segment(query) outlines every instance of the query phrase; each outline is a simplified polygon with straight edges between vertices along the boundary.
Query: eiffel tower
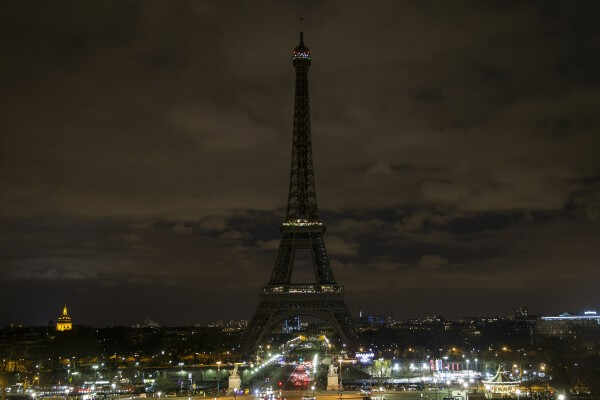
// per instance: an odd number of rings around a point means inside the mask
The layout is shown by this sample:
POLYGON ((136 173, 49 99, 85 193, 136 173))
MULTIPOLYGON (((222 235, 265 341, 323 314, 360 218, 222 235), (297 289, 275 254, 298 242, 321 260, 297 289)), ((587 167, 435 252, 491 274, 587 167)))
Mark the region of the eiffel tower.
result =
POLYGON ((292 62, 296 73, 294 117, 293 122, 293 138, 289 192, 286 216, 280 227, 281 239, 275 264, 268 284, 263 288, 259 305, 247 331, 244 352, 248 355, 279 323, 298 315, 312 317, 327 323, 336 330, 344 344, 352 348, 358 343, 350 315, 343 299, 343 286, 337 284, 332 271, 324 242, 325 226, 319 217, 317 203, 312 155, 310 110, 308 86, 308 71, 312 61, 309 49, 305 46, 302 33, 300 33, 300 44, 292 51, 292 62), (294 264, 298 250, 309 253, 314 273, 314 283, 293 284, 291 280, 294 264))

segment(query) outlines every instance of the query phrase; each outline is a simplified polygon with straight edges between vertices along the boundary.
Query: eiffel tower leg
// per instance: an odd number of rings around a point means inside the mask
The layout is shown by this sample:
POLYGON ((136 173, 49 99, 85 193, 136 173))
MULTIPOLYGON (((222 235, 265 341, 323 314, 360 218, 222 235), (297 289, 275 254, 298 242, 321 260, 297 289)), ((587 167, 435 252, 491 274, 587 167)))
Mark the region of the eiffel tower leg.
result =
POLYGON ((258 307, 256 313, 248 326, 243 348, 241 352, 245 355, 248 355, 255 350, 256 346, 263 337, 270 320, 273 318, 273 313, 265 303, 261 302, 258 307))
POLYGON ((344 303, 341 310, 332 313, 339 332, 344 342, 348 348, 356 348, 358 345, 358 336, 354 328, 350 314, 346 307, 344 303))
POLYGON ((276 284, 289 283, 291 277, 292 269, 291 267, 295 258, 293 234, 287 234, 282 237, 279 246, 278 253, 269 284, 276 284))
POLYGON ((327 316, 328 317, 323 318, 325 321, 329 323, 333 327, 340 337, 342 341, 342 343, 346 344, 349 343, 349 338, 343 328, 343 326, 338 319, 335 313, 333 312, 329 312, 327 316))
POLYGON ((316 281, 320 283, 328 283, 335 282, 334 276, 329 262, 329 258, 326 250, 322 233, 311 234, 311 251, 312 251, 315 269, 315 273, 316 281))
POLYGON ((298 312, 285 309, 278 309, 268 302, 261 302, 258 307, 256 314, 251 323, 249 324, 244 346, 243 353, 244 355, 248 355, 255 350, 258 344, 262 341, 264 337, 274 329, 277 324, 298 314, 304 314, 300 311, 298 312))

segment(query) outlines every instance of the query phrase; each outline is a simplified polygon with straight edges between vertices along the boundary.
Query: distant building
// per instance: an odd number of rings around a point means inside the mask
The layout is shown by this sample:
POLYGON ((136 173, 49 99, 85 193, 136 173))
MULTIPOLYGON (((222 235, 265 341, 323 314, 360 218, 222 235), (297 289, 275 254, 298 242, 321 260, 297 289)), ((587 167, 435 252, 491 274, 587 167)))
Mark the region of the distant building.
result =
POLYGON ((62 310, 62 311, 57 320, 56 326, 56 330, 59 331, 68 331, 72 330, 72 319, 70 316, 66 305, 65 304, 62 310))
MULTIPOLYGON (((209 322, 206 326, 210 328, 216 328, 220 329, 224 332, 233 332, 243 330, 247 328, 248 322, 247 320, 219 320, 215 321, 209 322)), ((196 324, 195 327, 200 327, 205 326, 202 324, 196 324)))
POLYGON ((537 325, 537 330, 539 334, 550 336, 564 337, 576 335, 578 331, 585 328, 592 329, 600 329, 600 314, 593 310, 589 310, 579 315, 565 313, 555 316, 542 316, 537 325))
POLYGON ((386 324, 386 320, 383 316, 372 314, 366 314, 361 310, 359 313, 359 319, 357 322, 360 329, 382 327, 386 324))
POLYGON ((528 319, 529 315, 528 309, 526 306, 522 306, 515 310, 514 317, 515 320, 524 320, 528 319))
POLYGON ((142 327, 147 328, 160 328, 160 324, 157 322, 149 318, 146 318, 143 323, 142 326, 142 327))
POLYGON ((142 323, 137 323, 133 325, 132 324, 132 328, 140 329, 147 328, 158 329, 161 327, 159 323, 147 317, 142 323))
POLYGON ((301 332, 303 329, 303 325, 301 321, 301 319, 299 315, 298 315, 288 319, 284 320, 282 329, 282 333, 287 334, 289 334, 295 332, 301 332))
POLYGON ((223 328, 223 332, 234 332, 246 329, 248 324, 248 320, 230 320, 225 323, 225 324, 223 328))

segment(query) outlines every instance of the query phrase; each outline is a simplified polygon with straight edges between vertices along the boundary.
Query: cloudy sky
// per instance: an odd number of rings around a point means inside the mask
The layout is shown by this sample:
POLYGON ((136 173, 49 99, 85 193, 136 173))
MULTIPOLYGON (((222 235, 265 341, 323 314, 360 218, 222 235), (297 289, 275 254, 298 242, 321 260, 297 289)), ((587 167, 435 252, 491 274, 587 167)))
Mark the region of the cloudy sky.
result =
POLYGON ((435 311, 449 317, 486 313, 506 313, 523 304, 535 313, 575 311, 600 304, 596 286, 600 275, 600 147, 598 110, 600 103, 600 36, 597 1, 394 1, 373 3, 341 1, 70 1, 3 3, 0 19, 2 118, 0 160, 0 323, 44 324, 55 318, 63 302, 71 306, 75 322, 99 325, 133 323, 148 317, 166 324, 188 324, 220 318, 250 318, 273 265, 288 188, 294 77, 290 54, 301 28, 314 57, 310 75, 314 155, 319 206, 328 228, 327 243, 336 277, 345 287, 350 309, 409 317, 435 311))

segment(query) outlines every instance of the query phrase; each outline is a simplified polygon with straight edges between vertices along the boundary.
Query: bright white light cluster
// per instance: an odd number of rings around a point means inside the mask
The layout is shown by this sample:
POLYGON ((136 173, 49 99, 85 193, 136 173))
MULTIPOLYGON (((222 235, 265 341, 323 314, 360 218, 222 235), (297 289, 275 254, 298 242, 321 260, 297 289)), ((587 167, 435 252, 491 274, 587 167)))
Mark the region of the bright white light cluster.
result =
POLYGON ((254 369, 253 368, 252 373, 255 373, 259 371, 266 366, 279 359, 282 355, 280 354, 276 354, 272 356, 269 359, 262 364, 258 366, 254 369))
POLYGON ((299 58, 306 59, 310 59, 310 52, 307 50, 302 51, 298 50, 295 50, 293 53, 294 59, 299 58))
POLYGON ((318 221, 311 221, 304 219, 298 219, 294 220, 288 221, 282 223, 283 226, 322 226, 323 224, 322 222, 318 221))

